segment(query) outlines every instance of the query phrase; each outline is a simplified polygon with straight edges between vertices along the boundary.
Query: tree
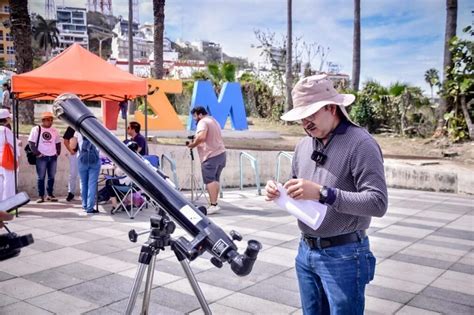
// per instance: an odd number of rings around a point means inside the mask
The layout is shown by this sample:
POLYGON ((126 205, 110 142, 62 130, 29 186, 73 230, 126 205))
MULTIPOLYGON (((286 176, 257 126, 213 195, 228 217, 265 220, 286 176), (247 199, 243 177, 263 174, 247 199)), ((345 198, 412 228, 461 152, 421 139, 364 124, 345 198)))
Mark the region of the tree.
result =
POLYGON ((47 61, 51 55, 52 49, 59 46, 59 31, 56 25, 56 20, 45 20, 42 16, 38 15, 37 18, 36 24, 34 28, 34 38, 38 43, 40 48, 44 50, 45 58, 47 61))
MULTIPOLYGON (((452 38, 456 35, 457 21, 457 0, 446 0, 446 12, 447 10, 444 48, 443 71, 443 86, 447 80, 448 74, 453 64, 452 60, 452 56, 449 48, 449 44, 452 38)), ((452 100, 449 96, 445 96, 440 99, 440 103, 438 107, 436 112, 437 120, 437 129, 434 136, 439 136, 443 134, 444 119, 444 115, 452 106, 452 100)))
POLYGON ((285 111, 289 111, 293 107, 292 102, 291 89, 292 91, 292 81, 293 77, 292 66, 293 59, 292 58, 292 50, 293 46, 292 41, 292 0, 287 0, 287 31, 286 54, 286 80, 285 84, 286 90, 286 102, 285 111))
POLYGON ((354 0, 354 18, 353 41, 353 51, 352 74, 352 88, 354 91, 358 91, 359 87, 360 74, 361 52, 361 42, 360 13, 360 0, 354 0))
MULTIPOLYGON (((451 112, 445 114, 445 118, 449 135, 451 139, 455 141, 462 140, 469 135, 470 139, 474 139, 474 126, 471 116, 474 115, 474 53, 474 42, 470 40, 453 37, 450 43, 450 51, 452 55, 453 65, 452 69, 448 74, 447 80, 444 86, 444 93, 453 99, 455 106, 451 112), (464 117, 464 123, 459 117, 459 105, 460 105, 462 114, 464 117), (465 133, 465 127, 467 127, 469 133, 465 133)), ((463 31, 468 34, 471 33, 472 27, 468 26, 463 31)))
POLYGON ((431 68, 432 69, 428 69, 425 73, 425 81, 430 85, 431 93, 431 97, 432 103, 434 98, 433 93, 433 86, 438 85, 439 83, 439 73, 437 69, 431 68))
POLYGON ((164 12, 165 4, 165 0, 153 0, 154 24, 154 74, 156 79, 162 79, 164 75, 163 60, 163 47, 164 25, 164 20, 165 16, 164 12))
MULTIPOLYGON (((9 0, 10 9, 11 31, 13 39, 13 44, 15 51, 16 63, 15 61, 16 71, 18 74, 31 71, 33 67, 33 53, 31 44, 32 40, 32 33, 31 22, 28 10, 28 0, 9 0)), ((19 109, 19 118, 22 123, 33 124, 34 122, 34 108, 33 104, 20 104, 19 109)))

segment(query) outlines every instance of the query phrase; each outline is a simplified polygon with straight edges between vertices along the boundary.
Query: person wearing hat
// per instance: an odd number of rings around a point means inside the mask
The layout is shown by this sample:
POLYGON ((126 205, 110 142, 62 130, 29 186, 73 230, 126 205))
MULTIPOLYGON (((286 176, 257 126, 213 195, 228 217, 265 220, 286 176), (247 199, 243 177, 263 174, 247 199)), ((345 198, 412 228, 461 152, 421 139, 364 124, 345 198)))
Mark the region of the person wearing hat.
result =
MULTIPOLYGON (((297 83, 292 91, 293 109, 283 115, 282 119, 288 121, 300 121, 307 135, 297 144, 292 164, 291 179, 282 185, 288 196, 297 200, 315 200, 327 206, 325 218, 316 231, 299 220, 298 224, 302 235, 295 264, 304 314, 363 314, 365 300, 364 296, 365 286, 374 278, 375 258, 370 250, 367 232, 372 217, 382 217, 387 209, 388 200, 381 149, 371 135, 364 129, 352 122, 345 108, 354 102, 355 95, 337 93, 327 75, 316 75, 304 78, 297 83)), ((266 200, 273 200, 281 196, 274 181, 268 181, 266 187, 266 200)))
MULTIPOLYGON (((2 166, 3 155, 4 153, 3 151, 6 143, 10 144, 11 147, 14 148, 13 133, 8 127, 11 115, 8 109, 0 109, 0 201, 7 199, 15 195, 15 171, 12 169, 8 169, 2 166)), ((20 149, 19 144, 17 139, 17 144, 16 149, 17 159, 20 155, 20 149)))
POLYGON ((57 158, 61 152, 60 136, 56 128, 52 127, 53 123, 53 114, 50 112, 43 112, 41 118, 41 128, 38 126, 33 127, 30 133, 28 140, 31 149, 37 157, 36 163, 37 181, 37 186, 39 198, 36 203, 43 203, 45 200, 53 202, 59 201, 53 194, 57 163, 57 158), (47 184, 47 195, 45 199, 45 183, 46 173, 48 177, 47 184))

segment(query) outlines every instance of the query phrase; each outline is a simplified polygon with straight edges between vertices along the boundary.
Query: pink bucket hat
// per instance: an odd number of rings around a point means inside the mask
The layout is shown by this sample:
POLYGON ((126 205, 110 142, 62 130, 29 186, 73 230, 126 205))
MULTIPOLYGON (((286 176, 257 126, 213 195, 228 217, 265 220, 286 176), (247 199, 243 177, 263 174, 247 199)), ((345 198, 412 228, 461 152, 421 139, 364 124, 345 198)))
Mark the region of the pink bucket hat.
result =
POLYGON ((353 103, 355 99, 355 96, 351 94, 339 94, 333 85, 332 81, 327 78, 327 75, 316 75, 303 78, 296 84, 292 91, 293 109, 284 114, 281 118, 282 120, 291 121, 301 120, 315 113, 325 106, 332 104, 339 105, 339 107, 349 122, 356 124, 352 122, 345 108, 347 106, 353 103))

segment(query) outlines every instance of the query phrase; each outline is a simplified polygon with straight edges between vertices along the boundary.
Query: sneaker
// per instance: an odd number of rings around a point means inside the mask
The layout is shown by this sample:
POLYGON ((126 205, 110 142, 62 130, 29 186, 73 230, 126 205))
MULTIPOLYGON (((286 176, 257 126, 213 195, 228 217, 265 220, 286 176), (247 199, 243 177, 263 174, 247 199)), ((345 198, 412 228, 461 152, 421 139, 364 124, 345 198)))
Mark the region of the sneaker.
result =
POLYGON ((221 208, 217 205, 212 205, 208 207, 207 211, 207 215, 209 215, 217 213, 221 208))
POLYGON ((51 196, 47 196, 46 200, 52 202, 56 202, 59 200, 53 195, 49 195, 51 196))
POLYGON ((71 201, 74 199, 74 194, 70 192, 69 192, 67 196, 66 201, 70 202, 71 201))
POLYGON ((35 201, 37 202, 35 203, 43 203, 45 201, 44 198, 45 197, 41 197, 35 201))

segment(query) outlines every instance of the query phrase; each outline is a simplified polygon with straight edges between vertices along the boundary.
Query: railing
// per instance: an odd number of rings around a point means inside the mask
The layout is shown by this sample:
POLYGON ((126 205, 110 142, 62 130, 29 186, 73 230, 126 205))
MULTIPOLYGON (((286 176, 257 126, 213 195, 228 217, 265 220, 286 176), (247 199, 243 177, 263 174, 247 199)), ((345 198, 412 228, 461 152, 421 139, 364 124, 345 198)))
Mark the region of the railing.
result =
POLYGON ((239 159, 240 177, 240 188, 242 191, 243 187, 243 170, 242 166, 243 162, 243 158, 245 158, 250 161, 252 167, 254 171, 258 195, 261 195, 260 179, 259 174, 259 169, 258 160, 247 152, 242 151, 241 150, 239 159))
POLYGON ((162 154, 161 156, 161 160, 160 167, 161 171, 163 171, 164 165, 165 163, 163 162, 167 161, 170 165, 173 177, 173 181, 176 187, 176 189, 179 189, 179 184, 177 174, 176 162, 170 157, 166 154, 162 154))
POLYGON ((294 153, 290 152, 282 151, 280 151, 277 156, 276 174, 275 176, 276 182, 279 182, 280 180, 280 172, 281 168, 280 166, 281 162, 281 158, 283 157, 287 159, 292 163, 294 153))

